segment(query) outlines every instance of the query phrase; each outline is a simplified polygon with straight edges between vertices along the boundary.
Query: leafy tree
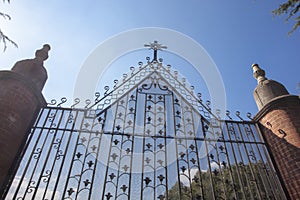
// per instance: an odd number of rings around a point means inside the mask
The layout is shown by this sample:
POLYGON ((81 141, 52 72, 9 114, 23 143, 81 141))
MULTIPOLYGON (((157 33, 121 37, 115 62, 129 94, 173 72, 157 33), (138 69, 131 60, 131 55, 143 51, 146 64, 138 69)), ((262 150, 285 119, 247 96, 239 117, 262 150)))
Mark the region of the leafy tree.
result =
MULTIPOLYGON (((248 165, 240 164, 228 166, 224 166, 221 171, 216 169, 210 172, 210 171, 197 172, 194 177, 189 187, 180 182, 180 188, 178 181, 168 192, 168 200, 184 200, 213 199, 260 199, 260 198, 264 199, 273 198, 271 191, 266 191, 265 185, 266 183, 266 172, 261 172, 265 170, 265 166, 261 161, 256 163, 252 163, 252 166, 248 165)), ((271 188, 271 185, 268 185, 267 188, 271 188)))
MULTIPOLYGON (((4 47, 4 51, 6 50, 7 46, 7 42, 11 43, 12 44, 16 47, 17 47, 17 44, 6 35, 5 34, 1 29, 0 27, 0 42, 3 42, 4 47)), ((4 18, 5 19, 11 20, 11 17, 7 14, 0 11, 0 16, 4 18)), ((10 3, 10 0, 7 0, 8 3, 10 3)), ((5 0, 2 1, 5 3, 5 0)))
POLYGON ((300 0, 288 0, 288 1, 282 4, 276 9, 272 11, 274 15, 288 15, 286 19, 286 21, 290 20, 292 18, 296 21, 291 31, 289 31, 289 35, 290 34, 296 30, 300 24, 300 17, 299 13, 300 7, 300 0))

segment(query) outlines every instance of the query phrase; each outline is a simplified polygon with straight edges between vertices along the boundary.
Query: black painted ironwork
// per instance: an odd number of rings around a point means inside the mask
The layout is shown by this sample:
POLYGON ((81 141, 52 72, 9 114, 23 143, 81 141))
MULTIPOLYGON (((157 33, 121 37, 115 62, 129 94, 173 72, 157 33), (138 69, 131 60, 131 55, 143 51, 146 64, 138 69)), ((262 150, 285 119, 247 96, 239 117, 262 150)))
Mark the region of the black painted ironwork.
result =
MULTIPOLYGON (((81 101, 77 98, 69 109, 60 106, 67 101, 63 97, 56 107, 50 107, 58 102, 52 101, 47 108, 42 109, 28 137, 24 150, 24 154, 20 159, 20 164, 14 176, 11 184, 6 187, 7 191, 5 199, 81 199, 157 199, 161 200, 166 199, 286 199, 284 193, 269 156, 265 143, 260 134, 258 126, 254 122, 242 120, 238 111, 236 115, 242 121, 233 121, 228 111, 229 120, 221 120, 217 114, 212 113, 208 101, 205 105, 200 99, 201 95, 194 95, 193 88, 180 78, 178 72, 172 72, 169 67, 164 67, 161 62, 155 59, 151 61, 148 57, 146 64, 140 63, 139 69, 131 68, 131 74, 124 75, 122 81, 115 81, 115 86, 111 92, 107 86, 103 97, 96 93, 95 104, 88 100, 84 109, 74 108, 81 101)), ((252 114, 246 114, 250 119, 252 114)))

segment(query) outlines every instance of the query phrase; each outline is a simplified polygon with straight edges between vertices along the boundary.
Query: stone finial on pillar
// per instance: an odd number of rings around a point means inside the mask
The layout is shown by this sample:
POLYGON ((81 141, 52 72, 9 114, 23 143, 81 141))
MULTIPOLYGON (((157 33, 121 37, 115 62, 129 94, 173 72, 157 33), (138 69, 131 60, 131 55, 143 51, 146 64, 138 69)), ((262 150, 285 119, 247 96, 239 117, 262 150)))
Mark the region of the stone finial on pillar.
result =
POLYGON ((285 87, 280 83, 276 81, 267 79, 265 76, 265 72, 264 70, 260 68, 258 64, 253 64, 252 66, 254 79, 257 79, 258 84, 254 91, 254 98, 259 109, 259 110, 274 99, 283 95, 287 95, 289 94, 285 87))
POLYGON ((48 78, 46 69, 45 69, 43 61, 44 62, 48 57, 48 53, 50 49, 50 45, 46 44, 44 44, 42 49, 37 50, 35 53, 35 58, 33 59, 28 59, 19 61, 13 66, 12 71, 14 71, 20 74, 25 77, 29 80, 31 80, 33 84, 38 90, 42 91, 42 90, 47 79, 48 78))
POLYGON ((48 57, 48 53, 50 50, 51 49, 49 44, 45 44, 44 46, 43 44, 43 48, 36 51, 35 54, 35 59, 42 62, 48 59, 49 55, 48 57))

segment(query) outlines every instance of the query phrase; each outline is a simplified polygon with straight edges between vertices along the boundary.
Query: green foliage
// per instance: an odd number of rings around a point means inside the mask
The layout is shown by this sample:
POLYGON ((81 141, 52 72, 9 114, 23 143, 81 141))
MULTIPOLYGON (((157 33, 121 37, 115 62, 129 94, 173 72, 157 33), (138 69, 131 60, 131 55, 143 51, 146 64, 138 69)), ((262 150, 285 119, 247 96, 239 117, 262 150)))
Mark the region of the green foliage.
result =
POLYGON ((273 187, 270 185, 266 186, 266 181, 263 180, 267 178, 265 177, 265 172, 262 172, 264 168, 264 163, 252 163, 252 165, 242 165, 244 164, 233 165, 229 168, 230 167, 223 167, 221 171, 216 169, 211 172, 209 171, 201 172, 197 172, 192 181, 190 186, 187 186, 180 182, 180 188, 178 181, 168 192, 168 200, 187 200, 194 199, 192 200, 205 199, 267 199, 272 197, 270 191, 266 191, 266 187, 268 188, 273 187))
MULTIPOLYGON (((16 43, 7 36, 1 29, 0 27, 0 42, 2 42, 4 46, 4 51, 5 51, 7 47, 7 43, 9 42, 10 43, 16 47, 18 47, 16 43)), ((11 20, 11 18, 8 14, 1 12, 0 13, 0 17, 3 17, 4 19, 11 20)), ((10 0, 7 0, 8 3, 10 3, 10 0)), ((2 1, 5 3, 5 0, 2 1)))
POLYGON ((300 17, 299 13, 300 7, 300 0, 288 0, 288 1, 282 4, 276 9, 272 11, 274 15, 288 15, 286 19, 286 21, 288 21, 292 18, 296 21, 291 31, 289 31, 289 35, 290 34, 296 30, 300 25, 300 17))

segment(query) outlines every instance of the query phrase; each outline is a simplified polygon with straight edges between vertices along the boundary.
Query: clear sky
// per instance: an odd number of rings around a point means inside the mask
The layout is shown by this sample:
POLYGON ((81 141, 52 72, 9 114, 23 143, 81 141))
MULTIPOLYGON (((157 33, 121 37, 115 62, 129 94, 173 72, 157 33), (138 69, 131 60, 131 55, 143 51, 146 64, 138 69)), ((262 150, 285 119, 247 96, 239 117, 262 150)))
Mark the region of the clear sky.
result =
MULTIPOLYGON (((137 28, 150 27, 158 27, 176 30, 192 38, 205 48, 219 69, 223 80, 227 98, 227 107, 232 113, 239 109, 244 116, 248 112, 255 114, 257 110, 252 94, 257 83, 252 74, 251 65, 256 62, 265 70, 268 78, 279 81, 284 84, 290 93, 298 94, 297 84, 300 80, 299 75, 300 30, 295 31, 290 37, 288 33, 292 26, 293 22, 285 23, 284 17, 273 17, 271 11, 276 8, 282 1, 248 0, 217 1, 213 0, 208 1, 192 0, 183 1, 175 0, 158 0, 148 1, 138 0, 64 1, 55 0, 49 1, 36 1, 32 0, 22 1, 11 0, 10 4, 1 2, 1 11, 11 15, 12 21, 0 19, 1 30, 17 43, 20 48, 15 48, 9 45, 6 51, 0 54, 0 70, 10 69, 16 61, 34 57, 34 52, 46 43, 51 45, 50 57, 45 63, 49 77, 43 92, 48 103, 52 98, 59 99, 65 96, 72 102, 73 90, 76 78, 82 65, 91 52, 100 44, 108 38, 121 32, 137 28)), ((137 65, 137 61, 144 60, 150 53, 146 49, 136 54, 129 55, 131 65, 137 65)), ((121 76, 117 73, 122 69, 116 66, 108 75, 110 83, 121 76)), ((194 77, 186 77, 200 91, 206 89, 201 81, 197 82, 194 77)), ((185 63, 175 59, 165 61, 175 67, 185 63)), ((128 60, 122 64, 121 60, 114 65, 123 65, 124 73, 129 70, 128 60)))

